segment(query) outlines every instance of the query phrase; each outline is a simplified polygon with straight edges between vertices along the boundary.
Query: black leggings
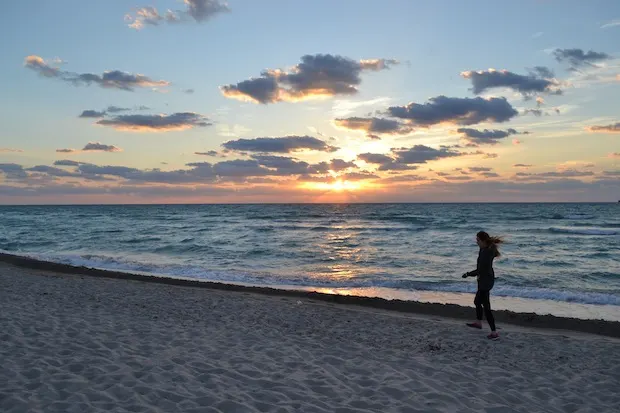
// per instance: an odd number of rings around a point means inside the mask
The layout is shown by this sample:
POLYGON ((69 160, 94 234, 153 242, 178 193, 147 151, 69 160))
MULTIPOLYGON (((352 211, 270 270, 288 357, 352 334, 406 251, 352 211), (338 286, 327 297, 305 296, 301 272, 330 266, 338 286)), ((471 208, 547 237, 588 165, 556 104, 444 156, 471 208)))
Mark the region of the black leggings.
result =
POLYGON ((478 290, 475 297, 474 303, 476 307, 476 311, 477 319, 481 321, 483 317, 483 308, 488 323, 492 331, 496 331, 494 317, 491 310, 490 301, 490 290, 478 290))

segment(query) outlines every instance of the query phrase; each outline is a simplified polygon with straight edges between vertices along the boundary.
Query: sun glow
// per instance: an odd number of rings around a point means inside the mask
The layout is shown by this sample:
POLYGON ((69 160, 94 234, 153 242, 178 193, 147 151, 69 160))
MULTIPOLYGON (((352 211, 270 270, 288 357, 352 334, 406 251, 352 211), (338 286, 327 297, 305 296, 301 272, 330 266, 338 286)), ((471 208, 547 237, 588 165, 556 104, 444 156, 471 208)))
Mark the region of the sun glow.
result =
POLYGON ((344 180, 339 179, 332 182, 307 182, 301 186, 308 189, 316 190, 331 191, 335 192, 354 191, 360 190, 367 186, 360 182, 355 182, 344 180))

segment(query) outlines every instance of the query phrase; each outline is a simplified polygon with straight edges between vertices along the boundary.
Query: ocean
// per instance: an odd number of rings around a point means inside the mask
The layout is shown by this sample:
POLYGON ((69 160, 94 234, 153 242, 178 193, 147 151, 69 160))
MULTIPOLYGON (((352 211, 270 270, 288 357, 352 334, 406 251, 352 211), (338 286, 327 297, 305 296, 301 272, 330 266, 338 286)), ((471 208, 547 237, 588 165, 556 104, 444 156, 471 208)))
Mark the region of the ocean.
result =
POLYGON ((415 297, 436 292, 441 297, 475 292, 475 279, 463 280, 460 275, 475 268, 477 253, 475 234, 480 230, 505 237, 507 242, 501 249, 503 255, 495 264, 497 280, 493 296, 528 300, 535 311, 537 302, 573 303, 604 307, 620 313, 620 204, 325 204, 319 205, 281 204, 256 205, 118 205, 94 206, 0 206, 0 248, 2 252, 73 265, 195 279, 287 288, 312 289, 325 292, 367 294, 389 298, 415 297))

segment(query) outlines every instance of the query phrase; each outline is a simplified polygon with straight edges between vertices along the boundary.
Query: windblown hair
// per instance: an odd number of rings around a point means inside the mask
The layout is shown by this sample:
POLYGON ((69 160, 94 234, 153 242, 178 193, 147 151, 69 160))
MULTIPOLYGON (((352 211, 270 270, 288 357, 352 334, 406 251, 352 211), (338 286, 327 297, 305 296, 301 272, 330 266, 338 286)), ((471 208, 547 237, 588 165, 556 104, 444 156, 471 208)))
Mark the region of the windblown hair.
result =
POLYGON ((477 233, 477 238, 488 245, 489 247, 494 249, 495 251, 495 257, 499 257, 501 255, 498 248, 498 245, 504 243, 504 241, 502 237, 496 236, 490 236, 487 232, 483 231, 481 231, 477 233))

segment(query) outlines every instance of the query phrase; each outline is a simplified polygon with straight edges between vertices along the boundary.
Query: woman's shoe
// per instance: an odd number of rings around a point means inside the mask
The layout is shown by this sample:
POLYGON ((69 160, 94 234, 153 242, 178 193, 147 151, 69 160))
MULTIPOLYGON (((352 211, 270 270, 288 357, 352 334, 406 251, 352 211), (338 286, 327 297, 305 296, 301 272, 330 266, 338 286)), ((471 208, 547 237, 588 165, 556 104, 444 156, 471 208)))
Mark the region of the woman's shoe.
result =
POLYGON ((470 327, 478 329, 482 329, 482 324, 479 322, 476 322, 472 323, 466 323, 467 326, 470 327))
POLYGON ((499 334, 496 332, 491 332, 487 337, 488 339, 493 340, 499 340, 499 334))

